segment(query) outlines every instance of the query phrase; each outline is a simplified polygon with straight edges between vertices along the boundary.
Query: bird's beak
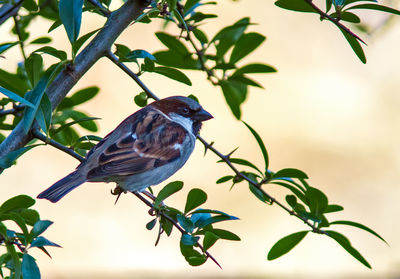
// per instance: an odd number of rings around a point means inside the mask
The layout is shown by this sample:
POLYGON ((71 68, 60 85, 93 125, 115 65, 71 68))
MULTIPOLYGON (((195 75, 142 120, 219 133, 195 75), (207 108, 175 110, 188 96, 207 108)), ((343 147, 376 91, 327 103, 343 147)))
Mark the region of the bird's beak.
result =
POLYGON ((193 115, 193 119, 197 121, 201 121, 200 122, 208 120, 213 118, 213 117, 210 113, 203 109, 201 109, 201 110, 197 112, 193 115))

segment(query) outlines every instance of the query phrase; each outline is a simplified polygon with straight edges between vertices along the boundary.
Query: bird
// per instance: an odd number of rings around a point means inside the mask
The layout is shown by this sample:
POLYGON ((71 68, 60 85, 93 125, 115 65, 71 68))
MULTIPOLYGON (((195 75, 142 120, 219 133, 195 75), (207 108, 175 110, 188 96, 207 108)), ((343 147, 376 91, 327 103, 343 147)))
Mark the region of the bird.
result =
POLYGON ((202 122, 214 118, 211 114, 202 108, 200 104, 192 98, 181 96, 172 96, 151 103, 129 116, 92 148, 75 170, 39 194, 36 198, 45 199, 55 203, 75 188, 86 182, 115 182, 122 191, 138 193, 145 191, 148 187, 159 184, 177 172, 186 162, 194 150, 196 139, 202 126, 202 122))

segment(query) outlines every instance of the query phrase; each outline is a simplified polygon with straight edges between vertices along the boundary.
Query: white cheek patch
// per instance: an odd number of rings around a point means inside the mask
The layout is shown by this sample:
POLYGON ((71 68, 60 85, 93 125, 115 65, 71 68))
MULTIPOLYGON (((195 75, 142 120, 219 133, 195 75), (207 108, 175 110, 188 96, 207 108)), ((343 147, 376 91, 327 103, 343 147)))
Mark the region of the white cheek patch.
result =
POLYGON ((188 132, 193 133, 193 123, 192 119, 191 119, 187 117, 182 116, 175 113, 170 113, 169 115, 171 119, 175 122, 176 122, 184 127, 188 132))
POLYGON ((136 133, 134 133, 130 136, 135 140, 137 139, 137 137, 136 133))

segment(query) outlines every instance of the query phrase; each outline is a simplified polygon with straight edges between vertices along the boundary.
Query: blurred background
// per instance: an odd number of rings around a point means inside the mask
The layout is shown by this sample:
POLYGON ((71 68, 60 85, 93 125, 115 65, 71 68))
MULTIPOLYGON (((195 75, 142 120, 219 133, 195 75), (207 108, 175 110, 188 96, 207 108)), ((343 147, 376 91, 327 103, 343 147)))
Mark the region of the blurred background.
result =
MULTIPOLYGON (((299 168, 308 174, 310 184, 324 191, 333 203, 344 205, 345 211, 331 214, 331 220, 354 220, 373 228, 388 241, 390 247, 368 233, 353 228, 337 227, 338 231, 344 233, 371 264, 372 270, 365 268, 331 239, 310 234, 288 254, 274 261, 267 261, 267 253, 274 243, 284 236, 308 228, 276 206, 267 207, 249 193, 247 184, 240 184, 229 191, 230 183, 215 185, 217 178, 231 173, 227 166, 215 162, 219 159, 209 151, 204 158, 204 149, 200 142, 186 165, 168 181, 182 180, 186 183, 183 190, 166 201, 171 206, 183 208, 187 194, 194 186, 208 192, 208 200, 204 207, 218 209, 239 217, 239 221, 221 223, 218 227, 231 230, 241 237, 241 242, 219 241, 210 251, 222 265, 223 271, 210 261, 200 267, 190 267, 179 252, 179 233, 174 231, 170 238, 163 237, 155 248, 156 231, 148 231, 144 226, 151 219, 144 204, 131 195, 123 195, 115 206, 115 197, 110 194, 113 184, 87 183, 72 192, 56 205, 39 199, 35 206, 42 218, 55 221, 45 235, 64 248, 50 248, 52 260, 39 251, 34 252, 44 278, 198 278, 202 277, 265 278, 400 278, 399 202, 400 192, 398 177, 400 171, 399 122, 400 92, 399 65, 400 27, 397 19, 384 28, 379 28, 371 36, 361 35, 369 45, 365 49, 368 62, 365 66, 357 58, 337 28, 326 22, 320 22, 318 16, 287 11, 274 6, 272 1, 224 1, 204 9, 219 15, 218 19, 210 21, 203 29, 211 36, 223 27, 247 15, 258 25, 248 27, 267 36, 267 41, 251 55, 244 59, 244 63, 261 62, 277 67, 279 73, 254 76, 266 89, 251 89, 248 99, 242 108, 243 119, 259 132, 268 148, 272 171, 287 167, 299 168)), ((208 83, 203 73, 186 72, 194 84, 190 87, 155 74, 145 73, 143 80, 159 97, 194 94, 215 118, 204 125, 201 134, 224 154, 239 146, 238 155, 262 166, 262 157, 255 141, 244 125, 231 115, 219 90, 208 83)), ((93 85, 100 87, 100 95, 80 108, 93 116, 100 117, 98 136, 104 136, 126 117, 138 109, 132 98, 141 91, 134 82, 106 59, 102 59, 78 82, 71 92, 93 85)), ((79 162, 54 148, 43 146, 32 150, 0 176, 0 202, 22 193, 34 196, 73 170, 79 162)), ((156 21, 150 25, 136 24, 127 29, 118 40, 133 49, 145 49, 152 52, 163 48, 153 34, 161 25, 156 21)), ((93 30, 105 22, 101 16, 83 16, 81 35, 93 30)), ((0 62, 0 68, 13 68, 20 58, 19 48, 12 48, 0 62)), ((372 26, 378 27, 388 18, 386 13, 359 13, 372 26)), ((53 46, 65 49, 69 44, 63 27, 54 31, 53 46)), ((31 39, 43 34, 52 23, 38 20, 31 28, 31 39)), ((12 24, 11 19, 0 28, 1 42, 12 40, 9 34, 12 24)), ((269 186, 268 193, 283 199, 285 192, 269 186)))

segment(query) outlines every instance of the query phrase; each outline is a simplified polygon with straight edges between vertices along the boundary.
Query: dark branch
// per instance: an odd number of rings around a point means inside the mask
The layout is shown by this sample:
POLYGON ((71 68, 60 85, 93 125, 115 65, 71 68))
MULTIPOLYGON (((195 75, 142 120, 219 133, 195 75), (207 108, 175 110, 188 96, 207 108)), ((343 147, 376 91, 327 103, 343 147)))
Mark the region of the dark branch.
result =
POLYGON ((106 55, 112 62, 120 68, 132 78, 144 91, 147 95, 155 100, 159 100, 159 99, 139 78, 137 74, 136 74, 131 70, 124 64, 120 62, 119 61, 117 57, 109 50, 106 55))
POLYGON ((106 8, 97 0, 88 0, 88 2, 89 2, 94 6, 98 8, 99 10, 103 15, 103 16, 108 17, 110 16, 111 12, 106 8))
MULTIPOLYGON (((70 90, 78 81, 94 64, 98 60, 105 55, 122 31, 128 27, 130 23, 142 13, 148 2, 144 0, 129 0, 117 10, 113 11, 102 29, 94 38, 77 56, 74 64, 67 67, 62 71, 58 75, 46 90, 54 110, 61 101, 62 101, 70 90)), ((0 157, 4 156, 10 152, 19 149, 28 143, 32 138, 31 133, 25 133, 22 122, 20 122, 11 133, 0 145, 0 157)))
POLYGON ((13 4, 3 4, 0 8, 0 25, 5 22, 8 18, 15 16, 17 13, 22 4, 23 0, 20 0, 13 4))
POLYGON ((322 18, 325 18, 333 23, 338 27, 343 30, 347 33, 353 37, 357 39, 366 45, 366 44, 361 38, 340 22, 321 10, 319 7, 314 4, 312 0, 303 0, 307 3, 318 13, 319 13, 322 18))
POLYGON ((82 162, 86 159, 73 151, 73 149, 67 147, 61 144, 56 141, 49 138, 45 135, 40 132, 39 129, 34 129, 32 132, 33 136, 38 139, 68 154, 81 162, 82 162))

